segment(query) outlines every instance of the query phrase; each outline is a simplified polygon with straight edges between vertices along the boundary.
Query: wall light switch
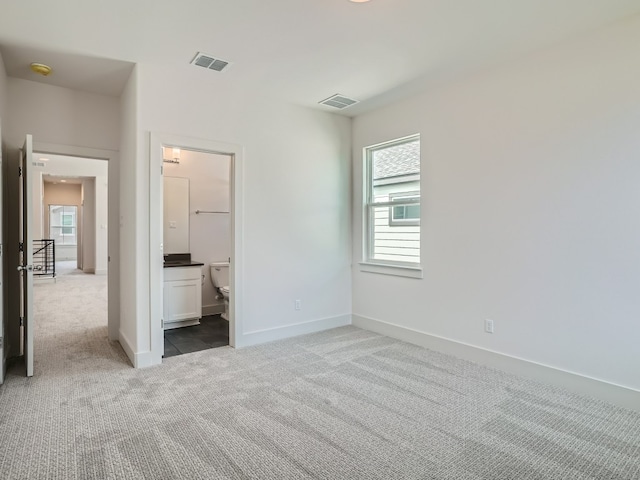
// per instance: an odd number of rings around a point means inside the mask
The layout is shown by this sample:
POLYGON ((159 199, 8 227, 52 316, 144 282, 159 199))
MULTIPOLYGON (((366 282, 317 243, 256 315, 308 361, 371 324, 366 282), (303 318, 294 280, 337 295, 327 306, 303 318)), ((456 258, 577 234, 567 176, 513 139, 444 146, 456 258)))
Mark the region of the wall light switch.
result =
POLYGON ((177 222, 175 221, 170 221, 169 224, 169 228, 174 229, 178 228, 177 227, 177 222))

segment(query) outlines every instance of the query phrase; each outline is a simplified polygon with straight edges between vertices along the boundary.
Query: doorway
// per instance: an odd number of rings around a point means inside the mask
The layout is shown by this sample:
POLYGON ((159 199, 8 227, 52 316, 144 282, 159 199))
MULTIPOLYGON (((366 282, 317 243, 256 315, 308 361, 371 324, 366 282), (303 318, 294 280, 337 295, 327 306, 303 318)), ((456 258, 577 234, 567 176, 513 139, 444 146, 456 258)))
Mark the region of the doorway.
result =
POLYGON ((64 336, 75 345, 82 345, 81 339, 89 332, 107 337, 109 319, 108 285, 109 165, 108 161, 94 158, 46 153, 33 152, 32 171, 32 222, 34 279, 33 302, 36 350, 47 351, 59 336, 64 336))
POLYGON ((229 269, 231 234, 230 183, 231 155, 164 147, 163 152, 163 306, 164 332, 164 358, 229 345, 228 303, 229 293, 229 269))
MULTIPOLYGON (((96 182, 95 188, 100 202, 100 216, 96 218, 96 252, 106 251, 106 265, 99 261, 95 266, 95 276, 107 281, 107 318, 109 340, 114 341, 119 339, 119 314, 120 306, 119 297, 120 293, 119 284, 119 240, 120 235, 119 222, 119 180, 118 155, 117 151, 39 142, 35 141, 33 147, 38 159, 34 161, 33 170, 40 170, 40 176, 44 173, 65 175, 71 170, 75 178, 79 176, 99 178, 106 169, 107 178, 96 182), (84 170, 76 170, 83 160, 91 160, 92 167, 87 163, 84 170), (59 162, 56 171, 52 165, 52 158, 59 162), (105 188, 107 200, 105 204, 102 192, 105 188), (47 158, 48 162, 41 159, 47 158)), ((34 216, 42 218, 42 201, 33 194, 34 216)), ((81 266, 85 268, 90 272, 92 265, 86 263, 81 266)), ((104 259, 104 254, 98 258, 104 259)))
MULTIPOLYGON (((165 307, 164 282, 164 177, 166 171, 168 176, 172 164, 164 161, 165 152, 176 150, 198 154, 227 158, 229 175, 228 211, 214 207, 210 209, 196 205, 189 205, 190 216, 198 217, 199 221, 213 221, 214 216, 222 216, 226 214, 230 234, 228 250, 229 276, 228 275, 229 296, 228 306, 229 346, 236 347, 241 345, 242 295, 241 286, 242 258, 241 254, 242 223, 241 219, 242 211, 241 198, 242 148, 236 145, 173 135, 150 133, 150 229, 149 233, 150 271, 151 284, 150 289, 151 349, 153 363, 161 363, 164 350, 164 326, 169 313, 165 307), (225 212, 209 214, 204 211, 225 212)), ((212 282, 206 274, 204 278, 200 277, 197 287, 202 288, 202 281, 212 282)), ((206 266, 202 260, 203 273, 210 268, 208 259, 206 266)), ((218 303, 218 307, 225 308, 218 303)), ((191 260, 197 261, 195 257, 191 260)))

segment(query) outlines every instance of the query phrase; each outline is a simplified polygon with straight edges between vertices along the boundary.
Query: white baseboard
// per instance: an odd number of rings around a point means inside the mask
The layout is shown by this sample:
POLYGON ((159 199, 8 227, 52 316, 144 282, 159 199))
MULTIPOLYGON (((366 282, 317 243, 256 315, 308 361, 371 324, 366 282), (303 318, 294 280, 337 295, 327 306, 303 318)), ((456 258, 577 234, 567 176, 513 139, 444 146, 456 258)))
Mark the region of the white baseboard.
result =
POLYGON ((236 348, 245 347, 283 339, 330 329, 351 324, 351 314, 343 315, 293 324, 274 328, 243 333, 240 338, 236 338, 236 348))
POLYGON ((135 353, 133 347, 129 340, 124 333, 120 329, 119 334, 119 341, 124 350, 128 357, 134 368, 143 368, 148 367, 153 365, 153 361, 152 355, 150 351, 135 353))
POLYGON ((562 387, 573 392, 594 397, 636 411, 640 411, 640 391, 627 387, 611 383, 604 380, 589 377, 573 372, 535 362, 429 334, 379 320, 353 314, 352 319, 352 324, 357 327, 368 330, 413 344, 451 355, 544 383, 562 387))
POLYGON ((85 268, 87 269, 83 269, 83 273, 88 274, 94 274, 96 273, 94 268, 85 268))
POLYGON ((213 304, 215 305, 210 305, 202 306, 202 314, 203 316, 214 315, 224 313, 225 308, 224 304, 213 304))
POLYGON ((125 334, 119 329, 119 336, 118 340, 129 359, 132 365, 135 367, 135 356, 133 348, 125 334))

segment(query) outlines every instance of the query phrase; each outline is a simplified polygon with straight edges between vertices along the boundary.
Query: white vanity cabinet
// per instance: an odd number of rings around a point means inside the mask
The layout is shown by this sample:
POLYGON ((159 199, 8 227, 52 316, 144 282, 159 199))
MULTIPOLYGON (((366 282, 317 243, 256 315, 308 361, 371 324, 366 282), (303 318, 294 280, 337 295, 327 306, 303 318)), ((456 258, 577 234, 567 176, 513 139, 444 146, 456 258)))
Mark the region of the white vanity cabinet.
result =
POLYGON ((164 330, 169 329, 199 324, 202 314, 202 307, 201 266, 187 266, 185 267, 172 267, 163 269, 164 277, 164 316, 164 330))

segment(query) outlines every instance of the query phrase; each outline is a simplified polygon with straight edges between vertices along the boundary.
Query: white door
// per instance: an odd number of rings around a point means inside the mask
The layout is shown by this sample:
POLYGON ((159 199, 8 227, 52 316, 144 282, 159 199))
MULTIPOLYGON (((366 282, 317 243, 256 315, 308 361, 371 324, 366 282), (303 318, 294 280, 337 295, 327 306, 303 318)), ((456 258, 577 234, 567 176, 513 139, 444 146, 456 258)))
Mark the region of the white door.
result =
MULTIPOLYGON (((0 383, 1 385, 4 381, 6 370, 6 357, 7 355, 5 345, 5 337, 7 329, 5 323, 5 319, 3 315, 3 308, 0 308, 0 363, 1 361, 0 370, 0 383)), ((2 234, 2 221, 0 221, 0 305, 4 305, 3 300, 3 288, 2 284, 3 278, 3 266, 4 262, 3 251, 3 246, 1 243, 3 237, 2 234)), ((2 150, 0 146, 0 211, 3 211, 2 206, 2 150)), ((0 140, 2 137, 0 127, 0 140)))
POLYGON ((24 354, 26 369, 26 376, 31 377, 34 373, 34 329, 33 306, 33 242, 31 230, 32 220, 32 180, 31 176, 32 156, 32 136, 27 134, 24 146, 20 154, 20 188, 21 192, 20 199, 20 214, 21 228, 20 251, 20 261, 18 269, 22 278, 21 287, 21 317, 23 328, 24 354))

